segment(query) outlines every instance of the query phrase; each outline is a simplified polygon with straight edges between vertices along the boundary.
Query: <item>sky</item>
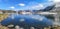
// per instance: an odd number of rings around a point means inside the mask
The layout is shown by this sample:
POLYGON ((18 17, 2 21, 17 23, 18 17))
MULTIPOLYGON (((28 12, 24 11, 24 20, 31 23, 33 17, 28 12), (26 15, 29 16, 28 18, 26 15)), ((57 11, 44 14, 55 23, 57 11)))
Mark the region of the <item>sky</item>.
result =
POLYGON ((60 0, 0 0, 0 9, 7 10, 13 9, 14 10, 36 10, 43 9, 48 6, 53 5, 53 3, 57 1, 60 1, 60 0), (54 1, 54 2, 53 2, 53 1, 54 1))
POLYGON ((60 2, 60 0, 54 0, 54 2, 60 2))

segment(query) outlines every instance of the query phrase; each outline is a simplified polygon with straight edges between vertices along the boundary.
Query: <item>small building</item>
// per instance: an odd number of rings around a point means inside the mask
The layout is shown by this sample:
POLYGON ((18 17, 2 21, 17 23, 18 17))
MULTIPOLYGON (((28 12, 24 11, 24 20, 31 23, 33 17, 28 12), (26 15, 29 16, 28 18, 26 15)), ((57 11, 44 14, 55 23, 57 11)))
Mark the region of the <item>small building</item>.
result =
POLYGON ((0 9, 0 14, 2 14, 3 13, 0 9))

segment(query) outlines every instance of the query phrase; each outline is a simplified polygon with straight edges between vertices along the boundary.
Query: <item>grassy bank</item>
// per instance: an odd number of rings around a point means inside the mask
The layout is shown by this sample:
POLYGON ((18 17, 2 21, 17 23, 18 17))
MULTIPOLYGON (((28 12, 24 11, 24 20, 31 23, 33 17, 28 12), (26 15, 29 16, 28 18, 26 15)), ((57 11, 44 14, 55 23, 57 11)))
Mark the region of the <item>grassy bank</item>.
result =
POLYGON ((8 17, 8 14, 0 14, 0 22, 8 17))

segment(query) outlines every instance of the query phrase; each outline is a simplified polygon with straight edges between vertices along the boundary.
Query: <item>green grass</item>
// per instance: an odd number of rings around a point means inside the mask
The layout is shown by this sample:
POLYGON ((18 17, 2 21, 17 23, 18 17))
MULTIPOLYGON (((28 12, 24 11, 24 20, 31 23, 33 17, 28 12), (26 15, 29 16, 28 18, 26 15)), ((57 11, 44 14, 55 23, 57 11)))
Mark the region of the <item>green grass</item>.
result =
POLYGON ((0 22, 8 17, 8 14, 0 14, 0 22))

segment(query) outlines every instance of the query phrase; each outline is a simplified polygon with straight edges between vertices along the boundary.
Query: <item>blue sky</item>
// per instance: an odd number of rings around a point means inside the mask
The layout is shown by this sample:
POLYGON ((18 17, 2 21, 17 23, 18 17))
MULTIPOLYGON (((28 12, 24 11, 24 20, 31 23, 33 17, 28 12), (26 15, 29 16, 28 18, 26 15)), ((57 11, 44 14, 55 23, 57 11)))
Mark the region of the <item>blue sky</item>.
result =
POLYGON ((53 4, 52 0, 0 0, 0 9, 11 10, 9 9, 20 10, 29 10, 27 9, 31 10, 35 10, 36 8, 36 10, 43 9, 48 6, 51 6, 49 5, 53 4))

